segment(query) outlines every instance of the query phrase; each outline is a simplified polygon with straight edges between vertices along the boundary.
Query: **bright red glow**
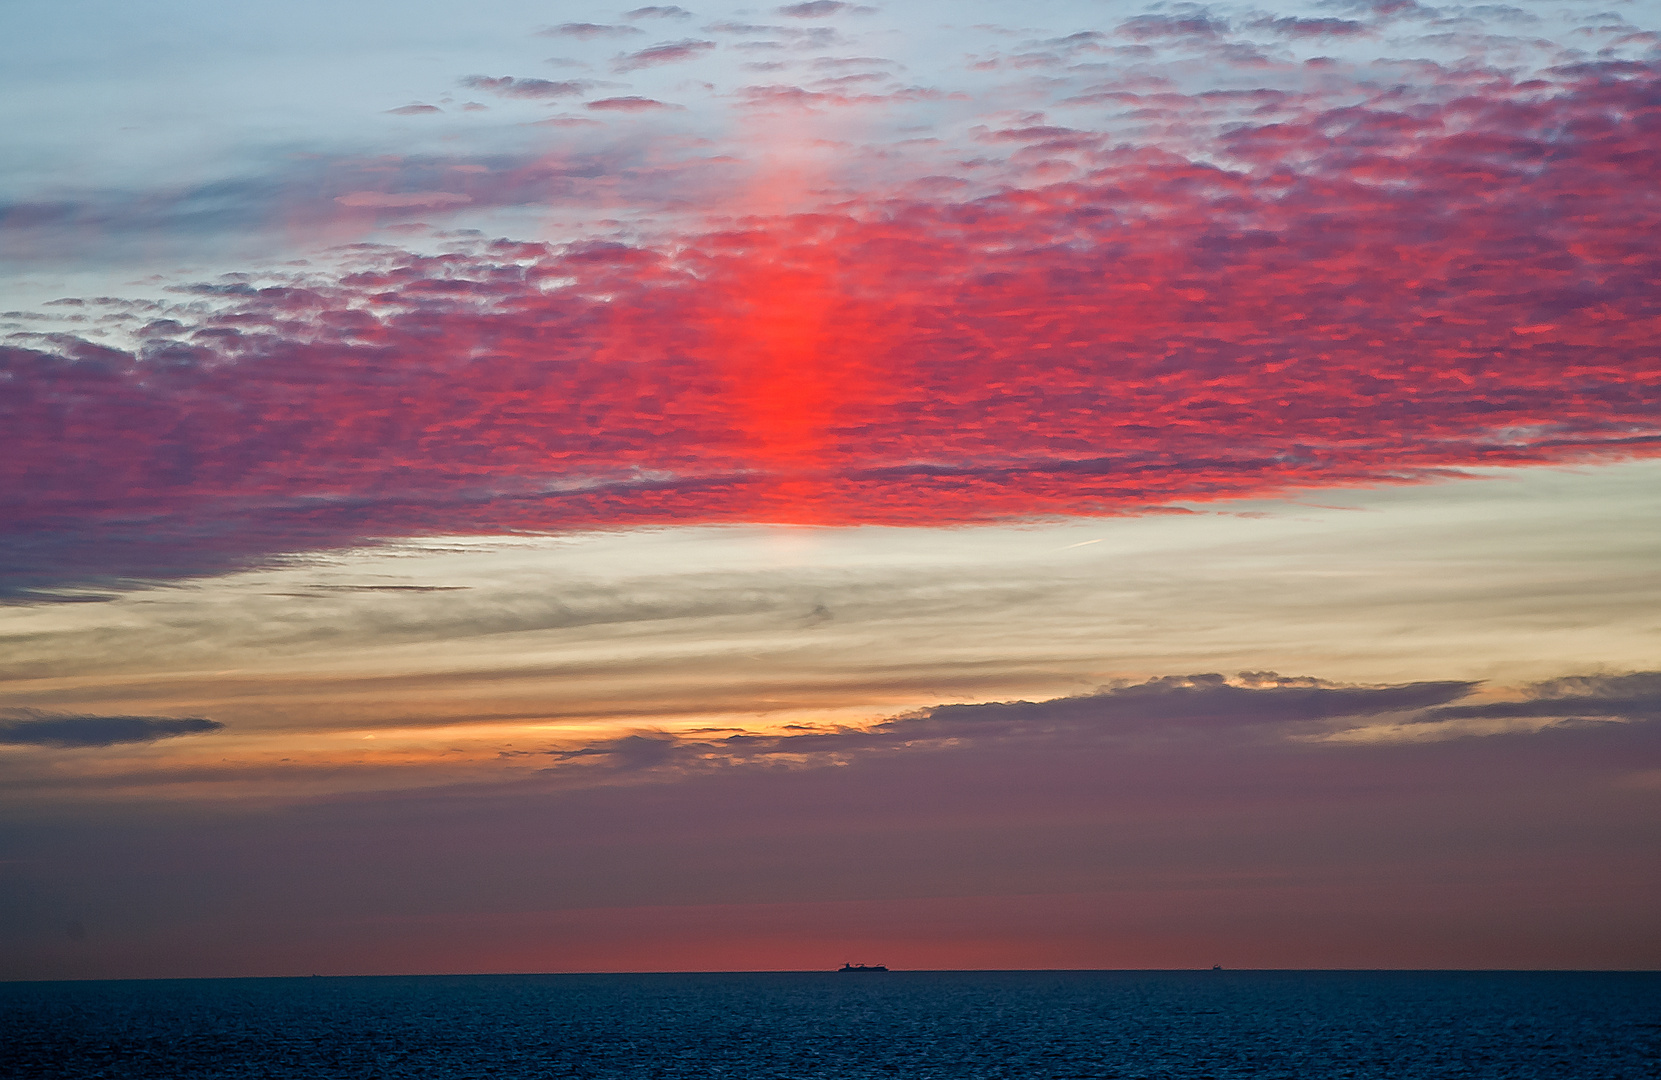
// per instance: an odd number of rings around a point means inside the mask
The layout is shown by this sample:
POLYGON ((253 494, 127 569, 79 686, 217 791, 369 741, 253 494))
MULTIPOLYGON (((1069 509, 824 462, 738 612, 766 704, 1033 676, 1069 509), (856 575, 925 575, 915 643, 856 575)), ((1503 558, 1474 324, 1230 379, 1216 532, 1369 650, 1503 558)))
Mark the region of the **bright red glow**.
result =
MULTIPOLYGON (((383 535, 709 521, 953 523, 1013 516, 1117 512, 1155 504, 1422 475, 1427 470, 1657 452, 1661 385, 1661 253, 1656 246, 1661 80, 1592 74, 1550 96, 1519 88, 1405 114, 1354 108, 1231 133, 1232 170, 1153 151, 1102 151, 1089 177, 965 202, 875 198, 819 213, 762 215, 653 246, 596 244, 561 250, 503 241, 467 256, 381 255, 328 285, 219 290, 227 311, 151 325, 147 347, 130 353, 72 340, 5 351, 6 529, 23 538, 156 528, 207 561, 383 535)), ((1036 127, 1002 134, 1040 149, 1065 136, 1036 127)))

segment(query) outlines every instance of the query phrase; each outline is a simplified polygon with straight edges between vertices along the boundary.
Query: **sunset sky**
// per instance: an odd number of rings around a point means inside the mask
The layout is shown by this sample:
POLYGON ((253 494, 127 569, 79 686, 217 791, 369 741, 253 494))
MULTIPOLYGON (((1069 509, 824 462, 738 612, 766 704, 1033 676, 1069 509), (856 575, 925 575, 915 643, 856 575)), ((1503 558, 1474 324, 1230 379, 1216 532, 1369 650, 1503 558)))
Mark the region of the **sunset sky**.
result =
POLYGON ((1082 0, 609 8, 590 3, 14 0, 0 12, 0 802, 0 979, 537 971, 819 969, 857 960, 900 968, 1655 968, 1661 964, 1661 7, 1634 0, 1428 6, 1410 0, 1212 5, 1082 0))

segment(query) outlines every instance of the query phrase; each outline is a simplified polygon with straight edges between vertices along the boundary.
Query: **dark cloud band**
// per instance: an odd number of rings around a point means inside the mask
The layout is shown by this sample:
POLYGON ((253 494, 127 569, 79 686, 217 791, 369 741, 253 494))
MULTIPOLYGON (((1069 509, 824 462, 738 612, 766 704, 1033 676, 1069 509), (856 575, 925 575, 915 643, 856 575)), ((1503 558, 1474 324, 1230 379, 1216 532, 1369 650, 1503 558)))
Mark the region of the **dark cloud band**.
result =
POLYGON ((0 717, 0 744, 62 748, 83 748, 152 742, 160 739, 219 731, 224 724, 204 718, 181 718, 125 715, 60 715, 13 711, 10 719, 0 717))
POLYGON ((1605 677, 1574 677, 1560 681, 1604 688, 1569 696, 1555 696, 1541 687, 1527 688, 1519 699, 1474 705, 1449 705, 1478 691, 1479 682, 1433 681, 1361 687, 1266 673, 1244 673, 1232 679, 1216 674, 1162 677, 1068 698, 939 706, 864 729, 847 729, 775 736, 638 733, 575 748, 548 751, 562 767, 576 767, 606 774, 657 771, 669 776, 747 763, 807 762, 821 764, 874 754, 911 753, 1065 754, 1069 748, 1092 755, 1106 750, 1135 755, 1166 753, 1174 748, 1204 746, 1212 753, 1232 749, 1247 759, 1274 757, 1316 739, 1384 722, 1406 728, 1469 719, 1551 718, 1570 724, 1584 716, 1642 722, 1661 719, 1661 672, 1605 677))

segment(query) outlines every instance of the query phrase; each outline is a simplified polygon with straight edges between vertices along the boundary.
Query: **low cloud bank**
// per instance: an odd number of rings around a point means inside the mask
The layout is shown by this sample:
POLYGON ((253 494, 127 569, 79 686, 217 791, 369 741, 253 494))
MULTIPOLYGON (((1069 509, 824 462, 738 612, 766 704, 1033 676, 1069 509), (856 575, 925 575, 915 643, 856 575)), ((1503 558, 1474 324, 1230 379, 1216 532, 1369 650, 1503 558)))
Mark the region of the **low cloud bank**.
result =
MULTIPOLYGON (((1661 62, 1652 56, 1513 71, 1416 61, 1386 93, 1371 68, 1233 66, 1264 85, 1184 94, 1129 77, 1073 86, 1077 121, 1007 122, 991 111, 920 178, 884 172, 812 212, 724 217, 738 155, 657 158, 622 141, 536 160, 423 158, 341 174, 326 163, 230 190, 202 189, 175 208, 278 203, 293 189, 368 221, 528 205, 706 208, 710 217, 671 216, 652 237, 553 244, 475 238, 439 254, 360 246, 328 269, 230 276, 167 303, 69 298, 42 327, 1 342, 0 595, 28 600, 60 586, 195 576, 373 538, 726 522, 919 525, 1138 512, 1172 503, 1446 477, 1465 467, 1565 463, 1661 455, 1661 397, 1653 346, 1661 327, 1661 208, 1650 195, 1660 166, 1661 62)), ((121 207, 9 206, 0 231, 33 230, 55 242, 145 212, 139 199, 121 207)), ((801 110, 875 104, 868 94, 781 84, 737 89, 732 107, 801 110)), ((1188 13, 1131 20, 1118 37, 1208 44, 1228 25, 1188 13)), ((479 74, 464 85, 507 97, 576 103, 588 82, 479 74)), ((597 116, 694 114, 687 105, 626 92, 584 103, 597 116)), ((627 54, 620 63, 691 62, 720 50, 692 37, 627 54)), ((1052 42, 1063 71, 1108 40, 1098 31, 1052 42)), ((755 164, 748 181, 798 194, 801 181, 755 164)), ((577 37, 639 31, 584 23, 555 28, 577 37)), ((1341 37, 1340 19, 1278 32, 1341 37)), ((812 3, 786 13, 818 15, 846 5, 812 3)), ((875 95, 934 100, 928 87, 875 95)))
POLYGON ((1109 686, 1091 694, 1046 700, 943 705, 861 729, 848 728, 773 736, 744 734, 640 732, 575 748, 547 750, 561 768, 574 766, 618 773, 682 772, 745 764, 839 765, 859 756, 900 752, 1007 750, 1018 753, 1067 746, 1137 752, 1188 747, 1231 748, 1256 756, 1375 728, 1408 733, 1395 739, 1418 738, 1439 724, 1446 738, 1493 733, 1458 726, 1457 722, 1476 719, 1544 719, 1558 722, 1531 726, 1524 731, 1574 726, 1590 720, 1640 722, 1661 719, 1661 673, 1571 676, 1525 687, 1516 700, 1464 705, 1451 704, 1478 692, 1483 684, 1472 681, 1428 681, 1363 687, 1268 672, 1246 672, 1231 678, 1214 673, 1154 678, 1142 683, 1109 686))

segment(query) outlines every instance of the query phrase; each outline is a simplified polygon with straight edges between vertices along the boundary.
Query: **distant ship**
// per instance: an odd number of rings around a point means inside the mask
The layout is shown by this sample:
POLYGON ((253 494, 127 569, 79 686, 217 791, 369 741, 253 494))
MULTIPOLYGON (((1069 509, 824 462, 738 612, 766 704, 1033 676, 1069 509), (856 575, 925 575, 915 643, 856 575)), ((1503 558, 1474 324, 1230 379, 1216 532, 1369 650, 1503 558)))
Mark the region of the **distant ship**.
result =
POLYGON ((888 972, 887 966, 879 965, 853 964, 845 962, 843 966, 838 970, 843 973, 858 972, 888 972))

